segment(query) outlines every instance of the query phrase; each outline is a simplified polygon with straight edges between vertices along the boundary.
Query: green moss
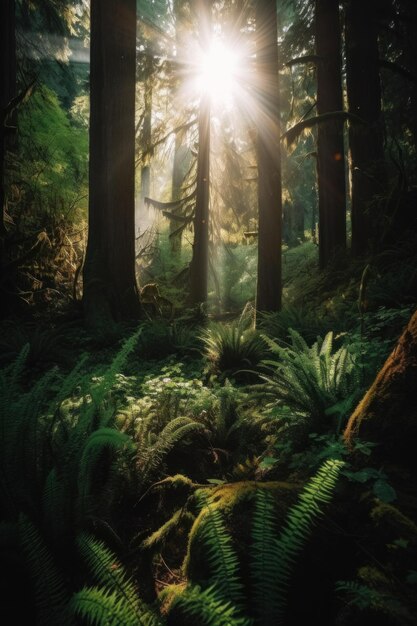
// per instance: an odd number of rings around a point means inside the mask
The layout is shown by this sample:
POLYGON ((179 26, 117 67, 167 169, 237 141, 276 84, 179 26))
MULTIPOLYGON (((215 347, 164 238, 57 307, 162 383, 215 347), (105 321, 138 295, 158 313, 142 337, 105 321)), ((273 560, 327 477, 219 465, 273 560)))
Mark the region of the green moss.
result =
POLYGON ((408 538, 416 540, 417 538, 417 526, 413 521, 392 505, 378 500, 370 515, 375 524, 379 526, 385 526, 392 529, 408 538))
POLYGON ((148 550, 155 551, 162 549, 165 544, 178 533, 179 533, 183 536, 191 527, 196 517, 191 513, 182 509, 177 510, 167 522, 142 542, 141 547, 148 550))

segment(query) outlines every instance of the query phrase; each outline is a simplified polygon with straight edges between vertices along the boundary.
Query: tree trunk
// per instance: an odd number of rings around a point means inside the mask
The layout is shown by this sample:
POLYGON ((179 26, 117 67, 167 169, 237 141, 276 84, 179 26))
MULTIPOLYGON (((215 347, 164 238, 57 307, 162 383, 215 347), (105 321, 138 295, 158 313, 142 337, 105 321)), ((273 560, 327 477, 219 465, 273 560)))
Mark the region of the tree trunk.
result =
POLYGON ((91 47, 90 86, 91 115, 90 120, 89 231, 84 272, 84 295, 83 300, 86 322, 93 327, 102 327, 110 322, 135 318, 140 310, 135 274, 134 190, 135 166, 135 61, 136 39, 136 0, 91 0, 91 47))
POLYGON ((357 437, 367 441, 378 443, 375 453, 383 462, 392 462, 405 467, 415 467, 415 449, 417 437, 417 406, 415 400, 415 391, 417 387, 417 312, 415 312, 393 351, 378 374, 374 382, 350 418, 344 434, 345 441, 352 447, 357 437))
POLYGON ((15 0, 2 0, 0 7, 0 51, 1 55, 0 62, 0 83, 1 87, 0 92, 0 207, 2 214, 0 228, 2 237, 5 231, 4 222, 5 199, 6 201, 5 186, 5 169, 6 147, 6 138, 4 125, 6 108, 10 102, 16 95, 16 50, 15 27, 15 0))
POLYGON ((374 234, 380 218, 375 203, 376 196, 384 192, 386 179, 384 156, 383 126, 381 114, 381 90, 378 59, 378 34, 374 14, 376 8, 373 1, 348 0, 345 17, 346 67, 347 89, 349 112, 358 116, 365 121, 366 125, 358 124, 350 125, 349 132, 352 190, 352 251, 355 257, 369 252, 372 248, 374 234))
MULTIPOLYGON (((0 224, 0 285, 4 286, 8 278, 5 274, 6 257, 5 244, 7 233, 5 222, 6 200, 6 161, 7 139, 5 131, 5 116, 6 108, 16 94, 16 50, 15 27, 15 0, 3 0, 0 4, 0 51, 1 55, 0 62, 0 209, 1 213, 0 224)), ((7 312, 6 294, 3 292, 1 299, 0 318, 7 312)))
POLYGON ((258 92, 258 128, 257 149, 258 171, 258 207, 259 215, 258 238, 258 270, 256 307, 258 311, 271 312, 280 310, 281 304, 281 258, 282 212, 281 166, 280 149, 279 94, 277 12, 275 0, 265 0, 256 4, 256 42, 257 48, 256 57, 258 92))
MULTIPOLYGON (((171 197, 172 201, 178 201, 181 197, 181 191, 184 180, 184 163, 186 160, 187 149, 184 145, 185 132, 181 130, 176 133, 175 140, 175 144, 173 164, 172 181, 172 188, 171 197)), ((176 232, 179 225, 177 221, 170 219, 170 244, 172 256, 177 260, 179 260, 181 254, 182 240, 182 231, 176 232)), ((174 210, 174 213, 179 212, 174 210)))
POLYGON ((153 88, 153 59, 150 52, 147 52, 145 60, 144 98, 144 108, 142 132, 142 149, 144 153, 141 171, 140 204, 140 211, 143 211, 145 204, 144 199, 150 196, 151 174, 151 155, 152 133, 152 110, 153 88))
MULTIPOLYGON (((317 163, 319 206, 319 259, 321 268, 325 268, 336 252, 346 250, 346 195, 343 121, 335 121, 319 124, 317 132, 317 163)), ((338 0, 315 0, 315 11, 316 53, 320 58, 317 63, 317 114, 322 114, 343 110, 343 98, 341 72, 341 40, 339 6, 338 0)))
MULTIPOLYGON (((190 267, 190 286, 189 303, 194 306, 206 302, 208 293, 208 267, 209 245, 209 206, 210 184, 210 95, 204 92, 201 97, 199 116, 199 142, 197 162, 196 201, 194 223, 194 231, 193 252, 190 267)), ((194 9, 197 16, 199 32, 200 46, 203 51, 209 49, 211 34, 211 2, 208 3, 204 0, 194 0, 194 9)))
POLYGON ((199 118, 199 143, 197 167, 197 190, 194 223, 194 230, 193 253, 190 268, 190 304, 197 305, 206 302, 208 289, 208 265, 209 243, 209 200, 210 178, 210 99, 208 94, 204 94, 201 99, 199 118))

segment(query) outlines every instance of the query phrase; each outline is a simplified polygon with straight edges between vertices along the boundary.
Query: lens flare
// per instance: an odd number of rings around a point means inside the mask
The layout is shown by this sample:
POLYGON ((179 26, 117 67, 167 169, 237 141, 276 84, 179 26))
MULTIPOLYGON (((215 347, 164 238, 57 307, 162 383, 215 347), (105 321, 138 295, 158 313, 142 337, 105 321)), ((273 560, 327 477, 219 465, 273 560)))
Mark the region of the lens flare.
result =
POLYGON ((239 60, 236 54, 222 43, 218 41, 214 41, 207 52, 203 54, 198 69, 196 80, 196 86, 198 92, 209 96, 213 104, 220 103, 232 104, 235 89, 237 84, 236 80, 239 60))

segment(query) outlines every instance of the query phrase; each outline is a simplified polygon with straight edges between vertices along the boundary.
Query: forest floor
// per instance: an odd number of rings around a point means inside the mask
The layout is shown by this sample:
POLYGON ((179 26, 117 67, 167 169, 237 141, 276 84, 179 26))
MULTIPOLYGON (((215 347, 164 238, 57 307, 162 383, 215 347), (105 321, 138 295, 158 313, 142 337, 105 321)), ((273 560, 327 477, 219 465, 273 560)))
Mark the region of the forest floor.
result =
MULTIPOLYGON (((342 439, 347 419, 373 380, 416 307, 415 263, 411 255, 404 261, 404 250, 368 266, 349 267, 341 262, 325 274, 316 272, 312 243, 287 251, 284 263, 284 309, 279 313, 258 318, 255 331, 250 307, 227 322, 208 321, 189 311, 172 320, 146 318, 137 327, 120 327, 112 336, 91 336, 71 312, 55 320, 4 321, 0 330, 1 351, 3 508, 8 540, 5 558, 10 568, 10 587, 23 572, 28 589, 26 613, 70 610, 90 623, 92 612, 86 603, 92 593, 98 606, 121 610, 122 623, 134 623, 131 612, 150 611, 157 623, 179 624, 267 624, 285 615, 285 624, 297 624, 308 615, 326 624, 364 624, 377 619, 379 624, 416 624, 417 503, 414 478, 409 469, 375 458, 378 442, 357 440, 352 451, 342 439), (42 573, 57 592, 45 608, 47 591, 33 583, 42 573), (132 593, 131 584, 144 603, 141 609, 125 599, 132 593)), ((44 623, 62 623, 49 614, 44 623)))

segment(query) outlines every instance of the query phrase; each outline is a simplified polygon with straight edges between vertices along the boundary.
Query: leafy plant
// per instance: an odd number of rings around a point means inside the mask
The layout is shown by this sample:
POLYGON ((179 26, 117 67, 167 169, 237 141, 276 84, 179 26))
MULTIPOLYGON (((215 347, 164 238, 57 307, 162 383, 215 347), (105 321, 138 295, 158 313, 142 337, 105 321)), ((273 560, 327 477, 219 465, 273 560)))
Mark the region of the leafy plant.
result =
POLYGON ((157 626, 162 623, 155 612, 140 599, 133 581, 129 578, 125 570, 116 557, 104 544, 83 533, 78 539, 79 550, 93 578, 101 586, 93 587, 86 587, 72 596, 69 607, 72 614, 80 617, 90 624, 101 626, 109 623, 122 626, 157 626))
MULTIPOLYGON (((256 617, 255 623, 263 626, 281 623, 287 600, 287 595, 292 573, 297 563, 298 558, 310 535, 314 524, 322 513, 323 509, 330 501, 344 463, 338 460, 327 460, 303 489, 296 504, 291 507, 287 514, 286 519, 278 536, 274 498, 265 488, 259 487, 255 493, 255 505, 252 522, 251 538, 252 542, 249 550, 250 568, 250 587, 253 591, 253 603, 251 609, 256 617)), ((200 557, 203 561, 199 569, 200 585, 203 577, 210 594, 214 592, 218 600, 233 601, 236 608, 241 610, 243 602, 243 588, 240 572, 239 560, 231 537, 226 529, 223 516, 212 497, 198 492, 199 501, 203 506, 190 534, 188 552, 185 562, 186 572, 192 576, 188 586, 196 584, 192 577, 193 569, 188 569, 191 555, 196 546, 200 546, 200 557)))
POLYGON ((249 370, 256 367, 265 355, 265 346, 258 331, 250 327, 248 329, 246 320, 240 319, 229 324, 213 323, 202 335, 204 354, 208 361, 209 371, 214 374, 218 374, 222 380, 227 377, 242 377, 240 370, 249 370))
POLYGON ((328 332, 324 339, 319 339, 310 347, 297 331, 290 331, 292 344, 285 348, 264 335, 263 337, 275 358, 261 361, 268 372, 260 375, 266 384, 261 388, 271 399, 271 407, 276 407, 276 414, 280 414, 281 408, 289 410, 296 416, 305 418, 309 416, 312 428, 318 431, 326 424, 328 415, 336 414, 337 420, 337 430, 340 430, 343 419, 348 415, 358 396, 358 387, 360 390, 360 372, 356 366, 355 360, 348 348, 344 346, 333 352, 333 332, 328 332))

